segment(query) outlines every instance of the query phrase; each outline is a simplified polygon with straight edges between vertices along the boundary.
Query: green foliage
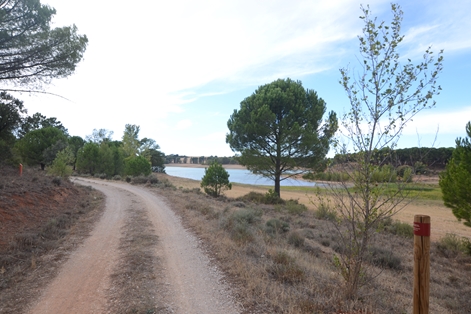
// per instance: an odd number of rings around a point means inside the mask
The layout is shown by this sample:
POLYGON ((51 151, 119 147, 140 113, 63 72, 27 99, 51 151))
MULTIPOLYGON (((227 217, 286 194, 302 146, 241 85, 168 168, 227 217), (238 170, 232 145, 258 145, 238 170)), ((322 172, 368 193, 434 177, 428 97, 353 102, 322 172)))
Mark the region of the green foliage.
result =
POLYGON ((239 162, 255 174, 260 174, 273 180, 275 185, 274 191, 279 197, 280 193, 280 183, 283 173, 299 172, 299 168, 315 168, 321 165, 328 151, 333 136, 337 129, 337 118, 335 112, 330 112, 326 122, 322 120, 326 107, 324 100, 318 97, 316 92, 312 90, 305 90, 300 81, 295 82, 290 79, 280 80, 259 87, 254 94, 242 100, 240 110, 235 110, 228 122, 229 133, 226 138, 232 150, 240 153, 239 162))
POLYGON ((137 157, 132 157, 128 158, 125 160, 124 169, 124 174, 130 176, 137 176, 141 175, 148 176, 151 172, 151 166, 148 160, 145 158, 141 156, 135 156, 137 157))
POLYGON ((223 190, 230 189, 232 188, 232 184, 229 181, 229 174, 222 166, 222 165, 214 161, 209 167, 205 169, 205 174, 202 179, 201 186, 207 194, 216 197, 220 196, 223 190))
POLYGON ((222 219, 222 227, 226 230, 231 234, 231 238, 236 241, 240 243, 245 243, 253 241, 254 238, 252 229, 256 225, 261 221, 262 211, 252 209, 248 208, 249 209, 243 209, 233 212, 229 216, 222 219))
POLYGON ((70 166, 69 165, 73 159, 73 157, 70 149, 65 149, 57 153, 56 157, 52 163, 52 164, 48 169, 48 173, 55 176, 62 177, 69 177, 72 173, 72 167, 70 166))
POLYGON ((13 0, 11 1, 4 1, 0 13, 0 28, 2 32, 0 50, 0 81, 21 85, 36 86, 50 82, 52 78, 60 78, 70 76, 74 71, 76 66, 81 60, 85 51, 88 40, 86 36, 77 34, 76 25, 57 28, 51 28, 51 21, 56 11, 48 5, 41 4, 39 0, 13 0))
POLYGON ((440 174, 440 179, 439 184, 443 194, 443 199, 445 206, 451 208, 454 215, 459 221, 464 220, 464 224, 469 227, 471 227, 471 122, 468 122, 466 126, 467 138, 458 138, 456 141, 456 148, 453 153, 452 158, 446 167, 445 171, 440 174))
POLYGON ((264 204, 283 204, 285 203, 276 192, 271 189, 269 189, 265 195, 263 201, 264 204))
POLYGON ((315 218, 323 220, 333 221, 333 222, 337 220, 337 213, 328 205, 324 203, 321 203, 318 207, 314 214, 315 218))
POLYGON ((291 229, 288 223, 275 218, 272 218, 265 223, 265 231, 269 234, 279 234, 287 232, 291 229))
POLYGON ((22 119, 22 114, 25 114, 27 112, 23 105, 23 102, 6 93, 7 92, 1 92, 0 95, 0 139, 6 139, 21 125, 22 119))
POLYGON ((303 175, 303 179, 310 180, 315 181, 313 180, 326 181, 345 182, 350 180, 350 176, 348 173, 329 170, 326 170, 328 171, 314 173, 310 172, 306 174, 303 175))
POLYGON ((438 241, 437 246, 438 251, 443 255, 447 257, 452 257, 456 256, 459 252, 471 256, 471 240, 465 237, 460 237, 455 234, 448 233, 438 241))
POLYGON ((139 150, 140 144, 140 142, 138 138, 140 129, 140 126, 128 124, 125 125, 125 130, 122 139, 123 149, 125 157, 132 157, 137 156, 139 150))
POLYGON ((99 151, 99 146, 97 143, 89 142, 84 145, 83 147, 78 150, 76 166, 78 171, 82 173, 88 173, 92 175, 99 171, 99 164, 100 160, 99 151))
POLYGON ((412 239, 414 235, 413 231, 414 231, 412 226, 410 224, 398 221, 393 221, 393 219, 391 218, 386 218, 380 222, 379 227, 378 229, 396 235, 412 239))
MULTIPOLYGON (((394 149, 405 126, 422 110, 434 107, 435 103, 432 98, 440 93, 441 88, 437 84, 438 77, 443 68, 443 57, 441 51, 436 58, 430 48, 426 50, 422 62, 414 63, 409 59, 400 58, 399 52, 404 36, 400 34, 403 13, 398 4, 391 4, 392 18, 390 25, 378 21, 371 14, 369 7, 361 7, 363 14, 360 18, 364 21, 363 34, 358 37, 360 42, 359 73, 354 73, 348 68, 340 68, 341 76, 340 83, 346 91, 351 107, 342 120, 343 128, 351 146, 340 147, 344 159, 339 165, 344 173, 352 173, 354 188, 353 193, 347 184, 341 184, 343 192, 331 188, 341 221, 345 221, 346 235, 342 236, 344 250, 338 255, 340 270, 346 281, 346 298, 354 298, 359 289, 365 282, 366 270, 362 265, 368 254, 369 241, 379 222, 401 209, 399 205, 406 196, 400 186, 396 191, 390 191, 390 184, 396 181, 397 177, 393 168, 389 166, 394 159, 394 149), (349 154, 350 147, 354 150, 349 154)), ((401 181, 397 185, 402 186, 406 183, 401 181)))
POLYGON ((308 210, 306 206, 304 204, 300 204, 297 200, 292 200, 292 199, 287 201, 283 201, 283 203, 277 205, 274 207, 278 210, 285 210, 289 213, 295 215, 299 215, 307 211, 308 210))
POLYGON ((53 127, 48 127, 31 131, 16 143, 16 147, 24 162, 30 165, 40 164, 43 171, 46 164, 52 162, 52 161, 59 150, 64 148, 60 143, 67 143, 67 138, 63 131, 53 127), (57 144, 56 148, 52 150, 52 147, 57 144), (49 147, 51 150, 46 151, 49 147), (45 152, 47 153, 45 157, 45 152), (62 147, 58 149, 58 147, 62 147))
POLYGON ((48 118, 40 113, 36 113, 31 116, 29 116, 23 119, 21 126, 16 132, 19 138, 23 137, 28 133, 35 130, 51 127, 61 130, 66 136, 68 133, 67 129, 63 126, 61 122, 56 119, 58 118, 52 117, 48 118))

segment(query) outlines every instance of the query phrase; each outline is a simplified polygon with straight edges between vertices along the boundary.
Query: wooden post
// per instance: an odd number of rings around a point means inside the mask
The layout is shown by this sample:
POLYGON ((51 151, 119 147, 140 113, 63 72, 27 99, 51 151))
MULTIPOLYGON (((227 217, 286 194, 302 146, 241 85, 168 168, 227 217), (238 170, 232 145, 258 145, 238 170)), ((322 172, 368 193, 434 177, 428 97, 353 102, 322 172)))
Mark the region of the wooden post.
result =
POLYGON ((22 176, 23 168, 23 166, 20 162, 19 167, 19 175, 22 176))
POLYGON ((429 314, 429 293, 430 271, 430 224, 431 220, 429 216, 421 215, 414 215, 414 271, 413 314, 429 314))

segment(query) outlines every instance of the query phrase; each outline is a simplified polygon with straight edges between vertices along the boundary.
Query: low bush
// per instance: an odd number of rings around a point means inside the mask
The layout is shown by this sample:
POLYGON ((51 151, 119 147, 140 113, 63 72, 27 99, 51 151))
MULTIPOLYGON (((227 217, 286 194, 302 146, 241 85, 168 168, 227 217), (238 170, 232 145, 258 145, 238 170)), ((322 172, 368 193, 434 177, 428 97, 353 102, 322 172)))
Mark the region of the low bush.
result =
POLYGON ((265 195, 263 201, 264 204, 284 204, 285 202, 271 189, 269 189, 267 193, 265 195))
POLYGON ((398 221, 393 221, 391 217, 384 219, 380 224, 378 229, 389 233, 407 238, 413 238, 414 234, 413 233, 413 228, 410 224, 398 221))
POLYGON ((122 177, 119 175, 115 175, 115 177, 114 175, 112 179, 118 181, 122 180, 122 177))
POLYGON ((334 221, 337 220, 337 213, 326 204, 325 203, 321 203, 318 207, 314 214, 315 218, 322 220, 334 221))
POLYGON ((369 251, 368 260, 371 264, 373 264, 382 268, 388 268, 396 270, 400 270, 402 268, 401 263, 401 259, 394 255, 392 251, 377 247, 371 247, 369 251))
POLYGON ((305 272, 296 262, 294 258, 290 256, 287 252, 283 251, 280 251, 271 256, 273 264, 269 266, 267 270, 273 277, 275 279, 284 283, 294 283, 302 281, 305 279, 305 272))
POLYGON ((304 204, 300 204, 297 200, 287 200, 284 205, 279 204, 275 206, 275 209, 280 210, 285 210, 289 213, 295 215, 299 215, 307 211, 308 210, 306 206, 304 204))
POLYGON ((468 238, 464 237, 460 237, 455 234, 447 233, 444 237, 440 238, 436 245, 437 249, 443 256, 448 257, 455 257, 460 253, 471 256, 471 242, 468 238))
POLYGON ((265 232, 271 234, 278 234, 286 232, 290 230, 290 227, 288 223, 275 218, 268 220, 265 224, 265 232))
POLYGON ((295 231, 292 231, 288 236, 288 243, 298 248, 304 246, 305 239, 299 232, 295 231))
POLYGON ((229 232, 233 240, 239 243, 245 243, 253 241, 254 239, 252 232, 253 227, 261 221, 261 217, 263 213, 261 210, 256 210, 249 208, 245 209, 241 209, 233 212, 228 215, 229 216, 222 217, 222 222, 221 224, 224 229, 229 232))

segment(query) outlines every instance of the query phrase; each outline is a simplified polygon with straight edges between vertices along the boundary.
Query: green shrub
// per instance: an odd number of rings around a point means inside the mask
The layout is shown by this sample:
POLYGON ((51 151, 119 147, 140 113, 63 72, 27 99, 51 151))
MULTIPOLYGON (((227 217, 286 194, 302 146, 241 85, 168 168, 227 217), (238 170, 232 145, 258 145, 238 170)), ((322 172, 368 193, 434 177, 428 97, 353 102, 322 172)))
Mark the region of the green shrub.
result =
POLYGON ((275 218, 268 220, 265 225, 265 231, 270 234, 278 234, 286 232, 290 230, 290 227, 288 223, 275 218))
POLYGON ((261 210, 256 210, 249 208, 245 209, 241 209, 231 213, 229 216, 224 218, 222 224, 223 228, 231 234, 231 238, 235 241, 241 243, 245 243, 253 241, 254 237, 252 233, 253 226, 257 224, 261 221, 261 217, 263 213, 261 210))
POLYGON ((327 172, 309 173, 303 175, 303 178, 307 180, 331 181, 338 182, 345 182, 349 180, 350 180, 350 178, 349 174, 344 172, 340 172, 326 171, 327 172))
POLYGON ((375 247, 371 247, 369 251, 368 260, 371 263, 377 266, 384 268, 388 268, 397 270, 401 270, 401 262, 400 258, 394 255, 392 251, 381 248, 375 247))
POLYGON ((145 157, 141 156, 135 156, 137 157, 132 157, 125 160, 124 169, 124 173, 125 175, 134 176, 141 176, 139 175, 147 176, 151 174, 151 165, 150 163, 145 157))
POLYGON ((131 183, 132 179, 132 177, 128 175, 129 176, 126 176, 125 180, 127 183, 131 183))
POLYGON ((266 194, 265 194, 263 202, 265 204, 284 204, 285 202, 279 197, 277 193, 276 193, 271 189, 270 188, 266 194))
POLYGON ((231 190, 232 185, 229 181, 230 174, 223 168, 223 166, 216 161, 215 161, 210 164, 208 168, 205 169, 205 174, 202 179, 201 186, 208 195, 215 197, 219 197, 225 189, 231 190))
POLYGON ((249 193, 238 198, 236 199, 239 201, 251 202, 260 204, 265 202, 264 201, 265 198, 264 194, 252 191, 249 193))
POLYGON ((438 251, 443 255, 447 257, 454 257, 460 253, 466 254, 471 256, 471 242, 468 238, 464 237, 460 237, 455 234, 448 233, 438 241, 437 246, 438 251))
POLYGON ((380 222, 379 229, 389 233, 407 238, 413 238, 414 234, 413 233, 413 226, 407 223, 402 222, 398 221, 393 221, 392 218, 388 217, 380 222))
POLYGON ((414 165, 414 173, 417 174, 426 174, 427 172, 427 165, 419 161, 417 161, 414 165))
POLYGON ((397 178, 397 174, 395 168, 390 165, 382 165, 384 166, 378 167, 372 172, 371 177, 372 181, 380 183, 385 182, 396 182, 397 178))
POLYGON ((308 209, 304 204, 300 204, 297 200, 288 200, 285 205, 285 209, 286 209, 288 213, 298 215, 303 213, 307 211, 308 209))
POLYGON ((400 177, 403 182, 412 182, 413 176, 414 171, 412 167, 407 165, 402 165, 397 168, 397 173, 398 177, 400 177))
POLYGON ((337 220, 337 213, 326 204, 325 203, 321 203, 318 207, 316 211, 314 213, 315 218, 322 220, 335 221, 337 220))
POLYGON ((50 167, 48 167, 48 173, 55 176, 64 177, 69 177, 72 173, 73 172, 72 167, 68 165, 68 161, 70 160, 69 152, 68 154, 67 150, 63 150, 59 152, 58 152, 55 159, 50 167))

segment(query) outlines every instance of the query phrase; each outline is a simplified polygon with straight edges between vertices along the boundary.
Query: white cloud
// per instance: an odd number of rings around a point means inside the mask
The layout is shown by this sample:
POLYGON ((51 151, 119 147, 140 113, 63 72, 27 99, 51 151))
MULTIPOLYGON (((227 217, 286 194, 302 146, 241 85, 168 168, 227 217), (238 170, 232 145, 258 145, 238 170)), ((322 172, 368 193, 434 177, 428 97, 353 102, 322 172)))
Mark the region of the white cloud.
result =
POLYGON ((226 135, 227 132, 223 131, 225 132, 216 132, 208 134, 199 138, 199 140, 203 141, 207 141, 211 142, 215 141, 225 143, 226 135))
POLYGON ((175 129, 180 130, 184 130, 190 128, 192 125, 192 121, 189 119, 183 119, 185 120, 181 120, 176 124, 175 129))
POLYGON ((465 128, 466 124, 471 118, 471 106, 451 112, 437 112, 433 111, 423 112, 415 117, 412 122, 407 125, 403 132, 404 135, 413 135, 417 134, 421 135, 430 134, 440 134, 465 134, 465 128))

